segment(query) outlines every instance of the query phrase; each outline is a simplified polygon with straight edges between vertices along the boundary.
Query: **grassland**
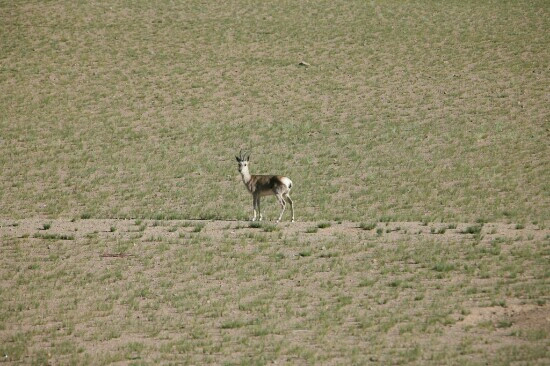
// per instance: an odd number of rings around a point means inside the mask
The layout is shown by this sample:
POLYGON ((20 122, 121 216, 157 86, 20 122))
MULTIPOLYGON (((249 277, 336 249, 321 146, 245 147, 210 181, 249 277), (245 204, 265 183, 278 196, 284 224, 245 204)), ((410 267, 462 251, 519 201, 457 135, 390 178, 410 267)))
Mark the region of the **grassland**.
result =
MULTIPOLYGON (((550 69, 550 10, 549 1, 230 1, 20 1, 0 1, 0 362, 28 364, 263 364, 271 362, 294 364, 548 364, 550 343, 549 257, 550 253, 550 69), (292 177, 297 224, 248 224, 253 202, 242 186, 233 156, 242 148, 252 150, 252 173, 280 173, 292 177)), ((263 200, 264 216, 272 220, 279 212, 274 200, 263 200)))
POLYGON ((1 217, 10 218, 42 216, 72 218, 83 214, 98 218, 194 218, 247 219, 251 203, 240 185, 233 156, 241 148, 252 149, 252 172, 287 174, 293 178, 300 220, 368 220, 391 216, 392 220, 465 222, 477 220, 548 221, 550 213, 548 72, 550 15, 548 1, 424 1, 236 2, 127 2, 19 1, 0 4, 0 185, 1 217), (310 67, 298 65, 304 59, 310 67))
POLYGON ((550 230, 530 225, 519 229, 509 224, 445 225, 446 231, 440 234, 441 224, 403 223, 376 223, 376 228, 366 229, 352 222, 335 223, 314 232, 307 232, 312 223, 279 224, 274 230, 270 224, 249 226, 248 222, 120 220, 54 220, 46 231, 40 219, 0 222, 2 261, 0 270, 0 354, 4 361, 27 364, 108 364, 112 363, 155 364, 170 362, 182 364, 264 364, 272 362, 294 364, 492 364, 547 364, 550 360, 550 293, 548 260, 550 251, 550 230))

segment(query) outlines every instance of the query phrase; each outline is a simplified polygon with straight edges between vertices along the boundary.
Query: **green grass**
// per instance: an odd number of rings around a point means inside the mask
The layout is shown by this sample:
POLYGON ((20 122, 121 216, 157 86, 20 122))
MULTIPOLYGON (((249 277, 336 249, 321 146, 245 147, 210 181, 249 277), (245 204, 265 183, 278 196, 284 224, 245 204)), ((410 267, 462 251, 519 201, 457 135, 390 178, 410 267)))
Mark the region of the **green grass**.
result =
MULTIPOLYGON (((0 96, 0 167, 0 190, 3 216, 12 219, 33 216, 50 217, 180 219, 245 219, 250 212, 251 199, 242 186, 233 157, 241 147, 253 150, 251 172, 285 174, 293 178, 297 219, 307 221, 367 221, 377 216, 389 221, 416 221, 473 222, 477 220, 524 222, 546 222, 550 217, 549 188, 548 102, 546 98, 549 20, 546 1, 514 2, 385 2, 345 1, 302 3, 271 1, 254 4, 245 2, 209 3, 195 2, 76 2, 58 0, 2 3, 0 87, 7 91, 0 96), (304 59, 310 67, 298 65, 304 59)), ((261 205, 267 217, 276 217, 279 209, 274 199, 264 198, 261 205)))

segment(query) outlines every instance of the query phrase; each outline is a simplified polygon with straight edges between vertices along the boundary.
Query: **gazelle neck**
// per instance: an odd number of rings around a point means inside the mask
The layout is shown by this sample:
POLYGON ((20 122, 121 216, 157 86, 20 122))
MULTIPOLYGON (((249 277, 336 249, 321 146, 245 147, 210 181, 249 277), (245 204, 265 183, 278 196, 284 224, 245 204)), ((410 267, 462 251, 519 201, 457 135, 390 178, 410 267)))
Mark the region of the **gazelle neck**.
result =
POLYGON ((251 175, 248 169, 248 167, 244 167, 241 171, 241 174, 243 182, 246 186, 250 181, 251 179, 251 175))

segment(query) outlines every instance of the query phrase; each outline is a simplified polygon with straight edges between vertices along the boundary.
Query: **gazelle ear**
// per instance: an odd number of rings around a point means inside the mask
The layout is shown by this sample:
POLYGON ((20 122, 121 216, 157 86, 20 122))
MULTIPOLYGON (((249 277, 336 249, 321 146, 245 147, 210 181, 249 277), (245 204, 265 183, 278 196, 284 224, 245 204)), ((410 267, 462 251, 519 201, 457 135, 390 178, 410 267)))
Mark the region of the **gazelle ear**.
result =
POLYGON ((235 157, 238 163, 239 162, 241 161, 239 157, 235 156, 235 157))
POLYGON ((250 160, 250 154, 247 154, 249 155, 245 158, 247 162, 250 160))

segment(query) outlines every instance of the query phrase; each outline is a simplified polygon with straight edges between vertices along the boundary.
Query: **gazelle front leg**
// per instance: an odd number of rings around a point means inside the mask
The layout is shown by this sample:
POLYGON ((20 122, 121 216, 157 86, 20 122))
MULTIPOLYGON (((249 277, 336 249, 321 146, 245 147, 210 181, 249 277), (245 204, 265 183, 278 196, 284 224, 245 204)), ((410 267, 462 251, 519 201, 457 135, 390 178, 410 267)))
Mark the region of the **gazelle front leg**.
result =
POLYGON ((252 221, 256 221, 256 215, 257 217, 256 209, 257 203, 257 199, 256 195, 253 195, 253 216, 252 221))
POLYGON ((262 221, 262 217, 263 218, 261 213, 260 204, 260 200, 261 196, 259 194, 257 197, 257 208, 259 216, 259 221, 262 221))
POLYGON ((253 212, 254 210, 252 221, 256 221, 257 213, 259 217, 259 221, 262 221, 262 216, 260 208, 260 195, 253 195, 253 212))

